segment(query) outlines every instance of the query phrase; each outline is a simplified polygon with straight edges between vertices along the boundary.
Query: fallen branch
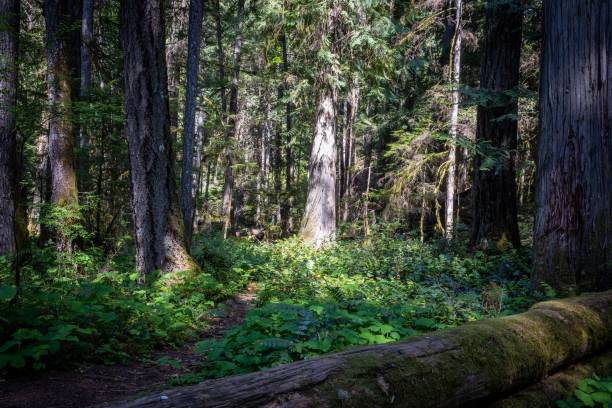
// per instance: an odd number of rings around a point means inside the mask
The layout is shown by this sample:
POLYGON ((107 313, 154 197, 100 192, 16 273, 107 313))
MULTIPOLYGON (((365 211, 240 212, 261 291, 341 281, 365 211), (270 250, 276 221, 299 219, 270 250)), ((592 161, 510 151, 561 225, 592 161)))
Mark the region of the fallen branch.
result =
POLYGON ((488 403, 539 382, 548 375, 612 346, 612 290, 565 300, 550 301, 537 304, 523 314, 476 322, 391 344, 363 347, 249 374, 208 381, 197 385, 173 389, 135 400, 104 406, 117 408, 172 407, 292 407, 374 407, 387 406, 416 407, 457 407, 488 403))

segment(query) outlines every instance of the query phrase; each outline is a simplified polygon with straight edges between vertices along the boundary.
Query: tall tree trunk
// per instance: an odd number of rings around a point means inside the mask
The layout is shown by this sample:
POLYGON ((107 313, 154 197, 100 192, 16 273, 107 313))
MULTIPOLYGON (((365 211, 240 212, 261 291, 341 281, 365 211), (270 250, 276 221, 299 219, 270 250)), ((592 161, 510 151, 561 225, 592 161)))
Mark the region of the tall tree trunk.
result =
POLYGON ((517 217, 517 205, 516 178, 514 166, 514 153, 517 147, 517 97, 507 94, 518 86, 521 44, 522 22, 522 6, 520 0, 514 0, 500 4, 495 0, 488 0, 486 16, 486 34, 480 74, 480 88, 494 100, 486 105, 480 105, 478 109, 476 142, 488 142, 494 149, 503 149, 507 154, 504 160, 493 168, 481 168, 485 158, 480 154, 476 154, 474 161, 473 198, 473 218, 471 232, 471 246, 493 242, 499 246, 508 241, 515 246, 520 245, 517 217))
MULTIPOLYGON (((194 156, 194 141, 196 106, 196 98, 198 90, 198 80, 200 52, 202 33, 203 7, 202 0, 191 0, 189 14, 189 31, 188 46, 186 96, 184 117, 183 150, 183 157, 181 181, 181 205, 185 229, 185 241, 188 249, 190 245, 193 229, 194 205, 193 184, 194 156)), ((203 116, 204 112, 201 110, 199 114, 203 116)), ((204 119, 202 116, 202 127, 204 119)))
POLYGON ((226 142, 224 183, 223 198, 223 237, 227 238, 231 223, 231 219, 233 188, 234 181, 232 165, 233 165, 233 143, 236 136, 237 125, 238 99, 238 87, 242 41, 242 31, 244 16, 244 0, 238 0, 237 19, 237 23, 234 43, 232 57, 232 76, 230 88, 230 100, 227 124, 224 137, 226 142))
POLYGON ((215 0, 215 25, 217 48, 217 54, 219 67, 218 78, 220 86, 219 90, 220 94, 220 104, 222 121, 224 124, 224 116, 227 110, 226 95, 226 87, 225 80, 226 82, 225 65, 225 54, 223 44, 223 30, 221 17, 220 0, 215 0))
MULTIPOLYGON (((337 157, 335 140, 337 91, 329 64, 321 65, 318 83, 318 104, 313 143, 309 162, 308 193, 300 234, 303 240, 313 246, 318 247, 335 239, 336 227, 336 161, 337 157)), ((321 39, 329 38, 330 50, 332 54, 338 53, 339 29, 341 14, 341 2, 336 0, 325 19, 320 24, 319 30, 321 39)))
MULTIPOLYGON (((49 157, 51 169, 52 193, 52 204, 68 208, 72 211, 77 211, 78 199, 74 158, 72 114, 72 101, 76 93, 75 87, 73 83, 78 71, 78 63, 75 59, 74 50, 80 50, 80 35, 75 35, 73 27, 78 26, 79 22, 74 13, 74 9, 81 9, 78 1, 62 0, 46 0, 44 4, 44 12, 47 36, 46 42, 48 98, 50 112, 49 121, 49 157)), ((69 251, 72 247, 71 238, 60 229, 56 233, 56 244, 59 251, 69 251)))
POLYGON ((0 255, 14 254, 18 251, 17 223, 18 165, 16 147, 17 143, 15 109, 16 105, 17 79, 17 60, 19 36, 19 15, 20 7, 19 0, 0 0, 0 130, 0 255))
MULTIPOLYGON (((285 149, 285 191, 281 206, 281 212, 280 216, 282 221, 282 230, 284 235, 288 236, 293 228, 291 214, 291 208, 293 204, 293 191, 292 187, 293 181, 293 163, 292 140, 291 132, 292 128, 292 105, 290 101, 286 102, 285 117, 286 134, 285 149)), ((280 38, 280 42, 282 50, 283 68, 283 74, 287 77, 289 73, 289 66, 287 44, 287 38, 284 31, 280 38)), ((285 92, 288 91, 287 79, 286 77, 283 84, 280 88, 282 92, 281 98, 284 97, 285 92)))
POLYGON ((179 83, 181 63, 181 58, 183 51, 184 44, 181 38, 182 31, 182 27, 184 23, 184 16, 183 12, 186 7, 186 0, 166 0, 166 4, 169 4, 169 10, 170 14, 167 41, 166 54, 168 85, 169 111, 169 118, 170 132, 174 141, 178 130, 179 92, 179 83))
POLYGON ((167 272, 197 268, 184 245, 183 222, 179 209, 173 174, 173 161, 172 142, 169 126, 169 114, 165 55, 164 50, 164 19, 163 0, 142 0, 137 2, 122 0, 120 12, 122 49, 124 54, 125 103, 131 184, 134 228, 137 253, 136 262, 140 283, 144 282, 146 276, 158 268, 167 272))
POLYGON ((345 165, 344 194, 344 205, 342 219, 343 222, 347 222, 349 218, 349 202, 351 198, 352 182, 352 168, 354 161, 355 150, 354 143, 353 129, 359 106, 360 90, 358 79, 354 78, 351 83, 347 98, 346 123, 345 129, 346 139, 345 165))
POLYGON ((450 239, 453 237, 454 221, 454 209, 456 178, 456 158, 458 127, 458 117, 460 97, 459 90, 461 63, 460 59, 461 55, 462 29, 462 0, 455 0, 455 36, 452 51, 452 69, 450 77, 451 89, 451 107, 450 130, 449 152, 446 189, 445 226, 446 239, 450 239))
POLYGON ((536 208, 534 231, 534 267, 532 281, 535 287, 544 281, 558 290, 577 286, 581 290, 601 290, 612 287, 612 107, 612 29, 612 5, 609 1, 591 0, 550 0, 544 2, 544 37, 540 92, 540 131, 537 156, 537 183, 535 197, 536 208))
MULTIPOLYGON (((93 44, 93 28, 94 0, 83 0, 81 27, 80 66, 80 98, 83 100, 88 99, 91 88, 92 78, 92 67, 90 53, 90 49, 93 44)), ((79 148, 78 165, 79 175, 78 179, 79 183, 79 190, 87 191, 90 185, 89 164, 89 137, 82 125, 79 131, 79 148)))

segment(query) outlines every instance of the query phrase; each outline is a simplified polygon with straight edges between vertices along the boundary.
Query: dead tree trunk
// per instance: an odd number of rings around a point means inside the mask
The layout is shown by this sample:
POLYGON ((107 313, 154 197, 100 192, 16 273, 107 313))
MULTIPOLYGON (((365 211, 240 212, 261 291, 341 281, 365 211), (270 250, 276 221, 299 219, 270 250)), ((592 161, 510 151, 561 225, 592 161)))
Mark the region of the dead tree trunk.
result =
POLYGON ((19 35, 19 14, 20 4, 18 0, 0 0, 0 7, 0 134, 0 255, 15 254, 17 250, 17 209, 18 167, 16 147, 17 143, 15 110, 16 104, 17 80, 17 62, 19 35))
POLYGON ((120 11, 122 48, 124 53, 125 107, 127 118, 127 129, 134 227, 137 253, 137 268, 141 282, 157 268, 168 272, 180 270, 197 269, 196 264, 189 255, 184 244, 183 225, 174 184, 172 141, 170 136, 166 70, 163 31, 164 21, 163 0, 144 0, 136 2, 123 0, 120 11))
MULTIPOLYGON (((317 247, 334 240, 336 231, 336 162, 337 158, 335 137, 336 129, 336 116, 337 94, 336 86, 331 79, 332 74, 330 64, 321 64, 318 82, 318 104, 314 135, 309 163, 308 186, 308 194, 300 234, 305 242, 317 247)), ((329 38, 330 53, 337 54, 339 47, 339 29, 341 14, 341 2, 335 1, 324 20, 320 23, 319 32, 319 38, 329 38)))
POLYGON ((537 185, 535 198, 536 208, 534 228, 534 270, 532 279, 534 287, 545 281, 558 290, 576 286, 582 290, 600 290, 612 288, 612 162, 612 53, 612 5, 609 1, 587 0, 557 0, 544 2, 544 39, 540 91, 540 132, 537 157, 537 185))
POLYGON ((454 218, 454 210, 456 179, 456 156, 458 129, 458 118, 460 97, 459 88, 461 65, 462 17, 462 0, 454 0, 455 8, 455 33, 452 51, 452 67, 450 75, 451 93, 451 106, 449 150, 447 176, 446 190, 445 223, 445 234, 447 239, 453 238, 454 218))
POLYGON ((514 154, 517 147, 517 112, 518 100, 515 95, 508 94, 518 87, 521 44, 522 22, 522 6, 520 0, 501 3, 491 0, 487 4, 486 21, 486 35, 480 75, 480 87, 486 94, 488 102, 478 107, 477 143, 482 142, 490 143, 490 147, 503 150, 504 155, 499 155, 499 162, 492 168, 481 168, 485 157, 481 154, 476 154, 474 160, 473 199, 473 217, 471 229, 471 246, 483 244, 486 248, 489 242, 501 245, 505 242, 509 242, 517 248, 520 244, 517 216, 516 176, 514 166, 514 154))
POLYGON ((612 291, 569 299, 539 303, 523 314, 471 323, 460 327, 412 338, 396 343, 363 347, 282 366, 259 372, 209 381, 189 387, 177 388, 129 402, 112 405, 113 408, 168 407, 276 407, 374 407, 387 406, 410 407, 467 407, 482 406, 538 382, 548 375, 589 355, 603 352, 612 345, 612 291))
MULTIPOLYGON (((190 246, 193 229, 194 208, 193 181, 192 177, 194 169, 194 141, 196 106, 196 98, 198 90, 198 80, 200 52, 202 33, 203 7, 202 0, 191 0, 189 14, 189 32, 188 45, 187 68, 186 98, 184 116, 183 149, 180 199, 185 229, 185 241, 188 249, 190 246)), ((204 112, 200 110, 200 113, 203 117, 204 112)))

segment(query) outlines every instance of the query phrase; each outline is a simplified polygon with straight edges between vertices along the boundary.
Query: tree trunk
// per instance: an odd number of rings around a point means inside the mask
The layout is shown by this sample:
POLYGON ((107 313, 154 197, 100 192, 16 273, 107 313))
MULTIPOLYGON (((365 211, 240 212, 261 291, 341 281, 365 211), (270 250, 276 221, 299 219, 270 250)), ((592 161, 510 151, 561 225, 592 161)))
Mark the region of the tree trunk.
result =
POLYGON ((514 0, 499 5, 495 0, 489 0, 486 13, 486 32, 480 77, 480 87, 486 94, 488 102, 478 106, 477 132, 476 139, 477 143, 485 142, 494 149, 502 149, 504 154, 493 168, 481 168, 485 158, 480 154, 476 154, 474 160, 473 199, 473 218, 471 232, 471 246, 483 244, 486 248, 490 241, 498 246, 508 242, 517 247, 520 245, 517 217, 517 209, 516 176, 514 166, 514 154, 517 147, 517 109, 518 102, 517 97, 507 94, 517 89, 519 78, 522 24, 522 6, 520 0, 514 0))
MULTIPOLYGON (((185 229, 185 240, 187 248, 189 248, 193 230, 194 206, 193 184, 194 156, 194 141, 196 106, 196 98, 198 90, 198 80, 200 52, 202 33, 203 7, 202 0, 191 0, 189 14, 189 31, 188 46, 186 96, 184 118, 183 148, 181 184, 181 205, 185 229)), ((199 111, 203 115, 203 111, 199 111)))
POLYGON ((462 0, 454 0, 455 8, 455 35, 452 50, 452 69, 450 77, 451 89, 451 110, 449 151, 446 190, 445 223, 445 233, 447 239, 453 239, 454 219, 454 209, 456 178, 456 157, 458 126, 458 117, 460 97, 459 88, 461 64, 462 21, 462 0))
POLYGON ((166 0, 166 4, 169 4, 169 10, 170 14, 166 53, 168 86, 169 112, 169 119, 170 133, 173 140, 176 139, 178 128, 179 94, 179 85, 181 62, 184 44, 181 38, 183 24, 184 24, 183 13, 186 6, 186 0, 166 0))
POLYGON ((609 1, 589 0, 558 0, 544 2, 544 37, 540 92, 540 130, 537 158, 537 184, 535 197, 536 207, 534 231, 534 269, 532 279, 534 287, 544 281, 558 290, 576 286, 581 290, 601 290, 612 287, 612 137, 612 65, 611 61, 612 39, 612 5, 609 1))
POLYGON ((359 105, 360 89, 358 80, 354 78, 349 89, 347 100, 346 123, 345 131, 346 137, 345 167, 344 192, 344 205, 342 219, 343 222, 347 222, 349 218, 349 202, 352 192, 352 169, 355 151, 353 129, 357 114, 359 105))
MULTIPOLYGON (((336 129, 336 114, 337 92, 336 86, 332 80, 332 73, 329 64, 321 65, 318 83, 318 104, 313 141, 309 163, 308 184, 308 193, 300 234, 303 240, 316 248, 335 239, 336 227, 336 162, 337 158, 335 137, 336 129)), ((335 55, 338 51, 339 29, 341 14, 341 5, 340 1, 335 1, 328 13, 326 20, 321 22, 319 29, 321 39, 329 38, 330 52, 335 55)))
POLYGON ((224 114, 225 116, 227 108, 226 97, 226 87, 225 80, 226 82, 225 67, 225 54, 223 46, 223 33, 221 17, 220 0, 216 0, 214 12, 215 12, 216 37, 217 45, 217 54, 219 66, 219 70, 218 74, 219 76, 220 90, 219 88, 220 96, 221 118, 223 123, 225 123, 224 114))
MULTIPOLYGON (((90 53, 90 49, 93 45, 93 28, 94 0, 83 0, 81 27, 80 66, 80 100, 86 100, 89 96, 92 80, 92 69, 90 53)), ((89 172, 89 138, 87 133, 81 124, 79 131, 79 149, 78 164, 79 172, 78 176, 79 184, 79 188, 83 191, 88 191, 91 184, 89 172)))
POLYGON ((137 268, 140 282, 144 282, 145 277, 157 268, 167 272, 197 268, 184 246, 183 225, 174 184, 172 141, 170 136, 166 70, 163 33, 164 21, 163 0, 144 0, 136 2, 123 0, 120 11, 122 48, 124 53, 125 103, 132 197, 133 216, 137 254, 137 268))
MULTIPOLYGON (((79 34, 75 39, 74 27, 79 23, 73 11, 78 5, 76 1, 64 0, 46 0, 44 4, 44 14, 47 34, 46 43, 48 99, 50 113, 49 118, 49 156, 51 171, 52 193, 52 203, 57 206, 68 208, 71 214, 69 222, 74 222, 74 212, 77 211, 78 199, 74 158, 72 114, 72 101, 76 93, 73 83, 78 71, 78 62, 75 61, 74 50, 80 50, 79 34)), ((55 238, 58 251, 69 251, 72 247, 71 238, 61 229, 57 229, 55 238)))
POLYGON ((237 19, 237 24, 232 57, 232 76, 230 88, 230 101, 227 124, 225 131, 226 152, 225 157, 226 161, 225 166, 223 198, 223 237, 227 238, 231 223, 231 219, 233 188, 234 181, 232 165, 233 165, 233 143, 236 136, 238 104, 238 86, 242 41, 242 29, 244 17, 244 0, 238 0, 237 19))
POLYGON ((111 405, 115 408, 162 407, 334 407, 376 407, 387 406, 410 407, 468 407, 483 406, 540 381, 546 376, 587 356, 603 352, 612 345, 612 291, 570 299, 539 303, 523 314, 465 324, 460 327, 411 338, 395 343, 362 347, 277 367, 259 372, 208 381, 192 386, 172 389, 133 401, 111 405))
POLYGON ((18 166, 16 147, 17 143, 15 110, 16 106, 17 78, 18 68, 17 64, 19 33, 19 20, 20 4, 18 0, 0 0, 0 136, 0 255, 14 254, 18 251, 17 224, 18 166))
MULTIPOLYGON (((288 101, 286 104, 285 120, 286 124, 285 158, 285 192, 282 200, 280 213, 283 235, 288 236, 293 228, 291 214, 291 209, 293 205, 293 191, 292 187, 293 179, 293 163, 292 140, 291 132, 292 128, 292 104, 288 101)), ((289 66, 287 44, 287 38, 284 31, 280 38, 280 43, 282 51, 283 66, 283 74, 287 77, 289 73, 289 66)), ((288 91, 287 78, 285 78, 284 82, 280 89, 282 92, 281 98, 284 97, 285 92, 288 91)))

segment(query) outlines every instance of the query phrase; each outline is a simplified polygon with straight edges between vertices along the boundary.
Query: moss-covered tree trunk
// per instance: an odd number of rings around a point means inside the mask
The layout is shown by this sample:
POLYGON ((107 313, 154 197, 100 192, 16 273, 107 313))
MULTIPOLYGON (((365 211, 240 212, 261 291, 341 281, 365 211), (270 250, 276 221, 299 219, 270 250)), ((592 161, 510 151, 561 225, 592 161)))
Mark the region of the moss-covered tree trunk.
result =
POLYGON ((470 323, 460 327, 412 338, 396 343, 358 348, 259 372, 209 381, 193 386, 173 389, 129 402, 112 405, 117 408, 164 407, 343 407, 474 407, 489 403, 540 381, 548 375, 587 356, 606 350, 612 345, 612 291, 563 300, 550 301, 537 304, 524 314, 470 323))

